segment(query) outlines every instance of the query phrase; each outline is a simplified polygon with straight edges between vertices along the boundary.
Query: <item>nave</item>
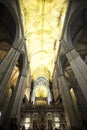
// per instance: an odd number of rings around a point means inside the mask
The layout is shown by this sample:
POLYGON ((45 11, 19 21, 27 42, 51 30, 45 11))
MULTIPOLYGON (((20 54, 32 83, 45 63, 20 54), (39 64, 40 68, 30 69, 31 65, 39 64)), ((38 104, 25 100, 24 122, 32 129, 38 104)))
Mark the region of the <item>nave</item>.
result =
POLYGON ((63 130, 87 130, 87 0, 0 0, 0 130, 63 130))

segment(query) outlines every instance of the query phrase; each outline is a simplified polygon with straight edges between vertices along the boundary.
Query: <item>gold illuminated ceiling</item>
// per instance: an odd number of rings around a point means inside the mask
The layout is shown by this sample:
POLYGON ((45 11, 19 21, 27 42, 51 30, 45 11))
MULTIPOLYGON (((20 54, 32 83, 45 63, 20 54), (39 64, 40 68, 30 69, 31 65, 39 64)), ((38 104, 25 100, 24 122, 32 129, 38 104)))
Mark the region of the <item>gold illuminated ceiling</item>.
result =
POLYGON ((23 16, 22 16, 24 27, 24 32, 26 40, 26 44, 30 63, 31 75, 33 79, 37 79, 35 78, 42 76, 48 79, 52 79, 52 75, 56 58, 59 45, 59 39, 61 38, 61 34, 63 26, 65 16, 68 4, 69 3, 68 0, 20 0, 20 2, 22 13, 23 16))
POLYGON ((44 86, 39 86, 39 84, 36 88, 35 92, 35 96, 38 97, 47 97, 48 95, 47 88, 44 86))

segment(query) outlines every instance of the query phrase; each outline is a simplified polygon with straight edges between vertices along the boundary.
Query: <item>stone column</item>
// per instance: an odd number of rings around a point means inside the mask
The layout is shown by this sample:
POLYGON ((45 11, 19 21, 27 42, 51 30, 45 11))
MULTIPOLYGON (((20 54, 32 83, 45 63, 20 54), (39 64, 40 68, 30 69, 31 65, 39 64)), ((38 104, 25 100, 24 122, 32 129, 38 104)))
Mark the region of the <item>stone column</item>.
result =
POLYGON ((55 102, 56 100, 57 99, 59 95, 59 91, 57 78, 57 73, 55 68, 53 76, 53 91, 55 102))
POLYGON ((6 112, 11 98, 12 92, 10 88, 5 96, 5 99, 2 106, 1 107, 2 117, 1 115, 0 126, 3 122, 3 126, 4 125, 3 121, 6 115, 6 112))
MULTIPOLYGON (((22 48, 24 40, 23 42, 22 40, 19 46, 18 47, 20 48, 18 48, 14 45, 9 51, 3 60, 0 64, 0 83, 1 83, 5 75, 7 70, 9 69, 10 70, 11 63, 16 56, 18 51, 19 52, 22 48)), ((2 87, 0 84, 0 89, 2 87)), ((13 63, 12 62, 12 64, 13 64, 13 63)))
POLYGON ((25 88, 26 86, 25 87, 26 79, 26 75, 20 75, 19 77, 16 85, 13 89, 11 99, 9 104, 8 107, 5 119, 4 118, 4 122, 6 122, 6 126, 5 124, 4 128, 10 130, 8 129, 13 129, 11 128, 10 127, 11 124, 12 128, 14 124, 17 128, 17 123, 19 122, 20 116, 21 105, 24 93, 25 88))
POLYGON ((77 53, 75 49, 72 50, 67 52, 66 55, 67 58, 69 62, 74 73, 76 80, 77 78, 78 83, 83 95, 84 96, 86 101, 87 101, 87 66, 78 53, 77 53))
POLYGON ((14 49, 15 48, 11 48, 11 50, 9 50, 13 53, 12 54, 10 53, 9 57, 7 56, 5 60, 4 62, 3 60, 4 64, 3 63, 1 64, 0 69, 1 67, 0 71, 1 73, 0 80, 1 78, 0 85, 0 107, 2 104, 2 100, 4 97, 5 92, 7 91, 7 84, 10 77, 12 73, 13 69, 16 64, 19 57, 20 53, 19 51, 14 49), (11 55, 13 56, 10 56, 11 55), (3 67, 2 65, 3 64, 3 67))
POLYGON ((20 79, 17 86, 18 86, 18 87, 15 97, 13 101, 12 107, 10 115, 10 121, 15 120, 16 121, 15 123, 17 126, 17 124, 20 120, 20 116, 21 106, 23 98, 24 92, 26 85, 26 77, 27 79, 26 75, 21 75, 20 79))
MULTIPOLYGON (((11 48, 8 53, 3 60, 0 65, 0 82, 1 82, 6 72, 6 71, 9 67, 11 63, 12 62, 17 50, 16 50, 13 48, 11 48)), ((1 89, 1 85, 0 87, 1 89)))
POLYGON ((59 61, 57 61, 55 67, 57 71, 56 70, 57 74, 59 87, 59 92, 62 98, 64 109, 65 115, 65 119, 67 123, 67 127, 69 127, 66 129, 76 130, 74 129, 78 129, 82 126, 80 126, 81 124, 79 123, 81 123, 79 119, 78 115, 75 109, 72 98, 71 96, 69 87, 64 75, 63 72, 61 65, 61 61, 59 65, 59 61))
POLYGON ((15 118, 19 119, 20 117, 20 110, 23 97, 25 88, 26 87, 25 83, 26 85, 26 80, 27 76, 25 75, 21 75, 18 83, 16 87, 17 87, 16 95, 15 96, 15 100, 14 98, 12 109, 10 118, 11 116, 11 118, 15 118))
POLYGON ((73 102, 71 97, 69 88, 63 75, 61 74, 58 78, 59 85, 59 89, 63 102, 63 104, 65 112, 65 120, 66 118, 68 128, 70 129, 70 128, 74 130, 75 129, 80 127, 79 120, 74 107, 73 102))
POLYGON ((77 81, 76 82, 73 88, 77 99, 78 108, 79 112, 79 114, 81 114, 83 126, 86 125, 87 119, 87 103, 81 91, 81 89, 80 89, 78 84, 77 81))
POLYGON ((77 84, 77 80, 74 81, 74 86, 73 87, 75 95, 77 99, 78 104, 80 105, 83 110, 87 110, 87 104, 85 99, 82 93, 80 88, 79 87, 78 82, 77 84))

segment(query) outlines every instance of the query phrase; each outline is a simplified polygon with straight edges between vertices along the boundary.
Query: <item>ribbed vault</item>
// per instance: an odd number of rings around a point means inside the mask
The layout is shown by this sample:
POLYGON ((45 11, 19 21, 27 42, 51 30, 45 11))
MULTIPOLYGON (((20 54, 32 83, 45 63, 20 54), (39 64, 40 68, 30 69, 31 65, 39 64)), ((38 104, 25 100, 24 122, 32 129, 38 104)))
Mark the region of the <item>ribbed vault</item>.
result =
POLYGON ((54 64, 56 57, 58 49, 59 43, 59 39, 61 38, 61 34, 63 26, 65 16, 68 3, 68 0, 20 0, 21 9, 22 11, 22 15, 24 27, 24 32, 27 43, 28 54, 30 62, 31 74, 34 80, 34 78, 36 78, 41 75, 42 77, 42 75, 47 78, 50 79, 52 78, 53 68, 54 70, 54 64))
MULTIPOLYGON (((48 81, 51 80, 52 80, 52 76, 55 62, 56 60, 59 44, 59 40, 61 39, 61 35, 63 27, 65 15, 66 15, 66 11, 68 6, 69 0, 20 0, 20 4, 22 13, 23 24, 24 28, 24 33, 26 40, 26 44, 27 48, 28 56, 30 62, 31 76, 34 82, 38 77, 43 77, 47 79, 48 81)), ((40 89, 35 89, 38 90, 38 94, 40 89)), ((44 90, 43 88, 42 90, 44 90)))

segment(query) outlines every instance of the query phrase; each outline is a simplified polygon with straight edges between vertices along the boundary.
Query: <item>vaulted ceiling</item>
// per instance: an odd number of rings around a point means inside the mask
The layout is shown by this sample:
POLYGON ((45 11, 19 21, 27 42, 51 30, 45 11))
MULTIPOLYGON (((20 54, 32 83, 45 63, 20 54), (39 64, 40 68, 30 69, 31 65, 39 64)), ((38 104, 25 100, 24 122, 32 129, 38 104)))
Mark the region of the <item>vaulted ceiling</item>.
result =
POLYGON ((30 63, 31 75, 34 80, 41 76, 47 78, 45 79, 50 80, 52 79, 52 75, 57 54, 59 45, 59 39, 61 39, 61 35, 63 27, 65 15, 66 15, 66 11, 68 6, 69 0, 20 0, 20 4, 22 13, 23 24, 24 28, 24 33, 26 40, 26 44, 27 48, 28 56, 30 63))

